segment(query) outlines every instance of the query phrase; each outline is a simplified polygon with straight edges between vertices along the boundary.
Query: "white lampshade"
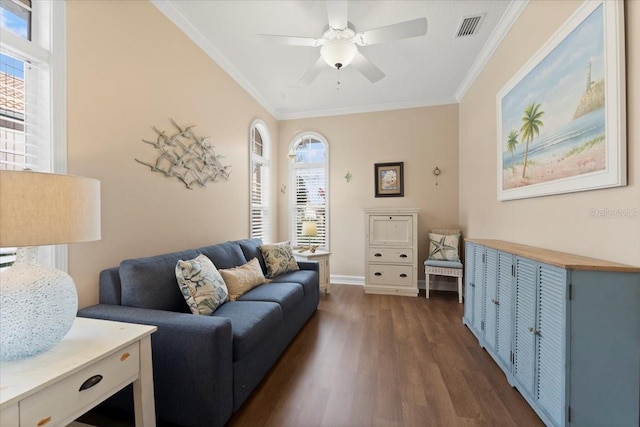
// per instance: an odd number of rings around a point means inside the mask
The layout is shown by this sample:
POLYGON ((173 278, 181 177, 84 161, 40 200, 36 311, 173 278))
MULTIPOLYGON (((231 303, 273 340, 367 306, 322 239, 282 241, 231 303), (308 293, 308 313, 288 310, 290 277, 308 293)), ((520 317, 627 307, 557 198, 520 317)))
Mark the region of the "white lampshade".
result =
POLYGON ((3 170, 0 174, 0 247, 19 247, 15 264, 0 274, 0 360, 12 360, 30 356, 44 351, 52 347, 65 336, 72 324, 77 310, 77 293, 74 282, 69 275, 57 269, 36 264, 36 246, 100 240, 100 182, 94 179, 54 174, 3 170))
POLYGON ((317 236, 317 222, 313 221, 306 221, 302 223, 302 232, 301 234, 305 236, 317 236))
POLYGON ((325 42, 321 49, 321 55, 328 65, 335 68, 343 68, 350 64, 354 58, 357 52, 357 48, 354 43, 346 40, 338 39, 325 42), (340 63, 340 66, 336 65, 340 63))
POLYGON ((61 244, 96 240, 100 240, 100 182, 94 179, 83 177, 23 171, 4 171, 0 172, 0 247, 13 247, 61 244))

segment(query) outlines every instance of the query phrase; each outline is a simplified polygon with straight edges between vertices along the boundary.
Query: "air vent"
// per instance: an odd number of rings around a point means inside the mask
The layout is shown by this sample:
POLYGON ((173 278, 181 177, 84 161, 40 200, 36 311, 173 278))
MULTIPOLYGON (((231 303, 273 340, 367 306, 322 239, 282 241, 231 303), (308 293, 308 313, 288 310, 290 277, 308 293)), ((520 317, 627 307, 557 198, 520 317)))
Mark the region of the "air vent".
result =
POLYGON ((481 22, 484 17, 484 14, 480 15, 476 15, 472 16, 464 17, 456 33, 456 37, 461 37, 474 35, 479 27, 481 22))

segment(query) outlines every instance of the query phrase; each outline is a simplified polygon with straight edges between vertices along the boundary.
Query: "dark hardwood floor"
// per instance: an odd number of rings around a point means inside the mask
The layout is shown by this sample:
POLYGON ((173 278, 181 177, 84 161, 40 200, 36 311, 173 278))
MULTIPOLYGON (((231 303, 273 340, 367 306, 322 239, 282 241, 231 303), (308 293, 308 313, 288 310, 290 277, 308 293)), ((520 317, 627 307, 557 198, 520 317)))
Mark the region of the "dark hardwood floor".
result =
MULTIPOLYGON (((458 304, 456 293, 434 292, 428 301, 422 292, 419 298, 375 295, 365 295, 359 286, 332 285, 331 295, 321 295, 319 309, 285 351, 271 371, 229 422, 228 427, 267 427, 415 426, 543 426, 541 421, 517 391, 509 386, 505 376, 467 328, 462 325, 463 305, 458 304)), ((89 415, 85 422, 112 427, 126 424, 89 415)))
POLYGON ((517 391, 509 386, 505 376, 467 328, 462 323, 463 305, 458 304, 456 293, 435 292, 428 301, 422 292, 419 298, 375 295, 364 295, 362 287, 333 284, 331 295, 321 296, 319 309, 294 340, 262 383, 229 422, 229 426, 309 426, 543 426, 541 421, 517 391))

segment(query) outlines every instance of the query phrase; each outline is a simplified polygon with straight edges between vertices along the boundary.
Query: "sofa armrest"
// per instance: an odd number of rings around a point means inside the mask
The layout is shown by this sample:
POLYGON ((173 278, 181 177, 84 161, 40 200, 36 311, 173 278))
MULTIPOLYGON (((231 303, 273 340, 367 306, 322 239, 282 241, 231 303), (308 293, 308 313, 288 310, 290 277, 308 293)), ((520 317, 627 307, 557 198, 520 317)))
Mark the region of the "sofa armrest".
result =
POLYGON ((297 261, 300 270, 310 270, 315 271, 319 273, 319 263, 316 261, 297 261))
POLYGON ((231 416, 233 409, 233 384, 232 335, 231 323, 229 319, 223 318, 115 305, 99 304, 79 310, 78 316, 142 324, 155 325, 158 329, 151 337, 156 413, 161 420, 187 425, 203 425, 222 426, 231 416))

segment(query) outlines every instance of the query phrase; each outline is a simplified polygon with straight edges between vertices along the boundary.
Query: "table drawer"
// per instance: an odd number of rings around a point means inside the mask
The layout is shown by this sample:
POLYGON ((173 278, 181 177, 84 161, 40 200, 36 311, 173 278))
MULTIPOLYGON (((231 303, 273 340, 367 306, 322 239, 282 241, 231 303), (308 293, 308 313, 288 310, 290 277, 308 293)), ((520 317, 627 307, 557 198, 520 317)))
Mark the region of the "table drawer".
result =
POLYGON ((378 248, 374 247, 369 249, 369 255, 368 259, 372 262, 378 262, 383 263, 387 262, 402 263, 413 263, 413 250, 410 248, 378 248))
POLYGON ((29 427, 52 426, 69 422, 84 412, 89 407, 93 406, 112 394, 114 389, 120 388, 125 384, 131 382, 137 378, 140 360, 139 351, 139 342, 133 344, 53 385, 46 388, 20 402, 20 425, 29 427), (92 383, 90 379, 94 379, 95 385, 86 388, 92 383), (85 389, 79 390, 86 382, 85 389))
POLYGON ((386 265, 370 264, 368 274, 368 283, 375 285, 386 285, 409 286, 414 286, 413 269, 412 265, 386 265))

